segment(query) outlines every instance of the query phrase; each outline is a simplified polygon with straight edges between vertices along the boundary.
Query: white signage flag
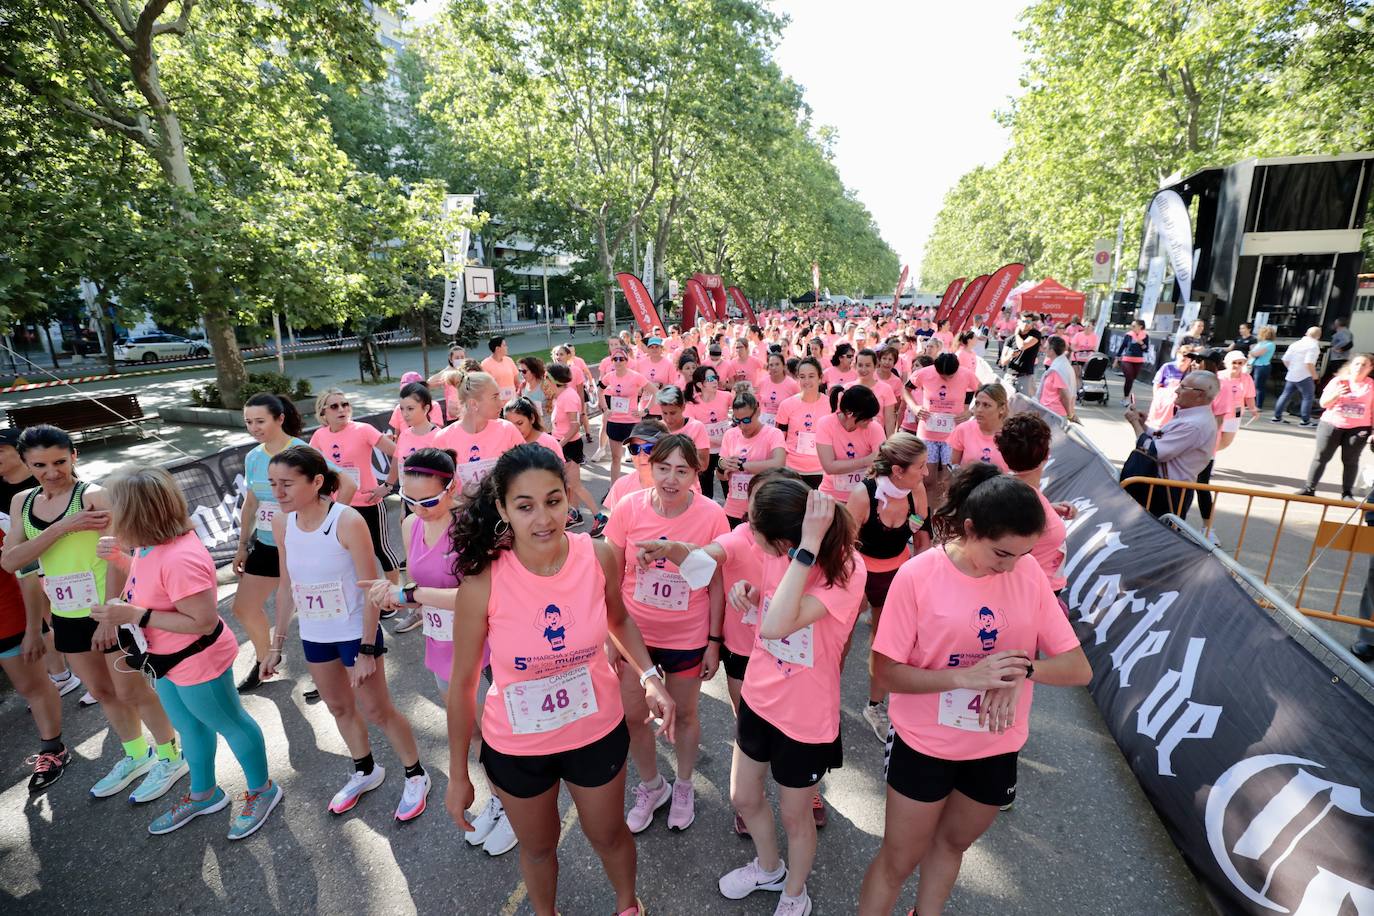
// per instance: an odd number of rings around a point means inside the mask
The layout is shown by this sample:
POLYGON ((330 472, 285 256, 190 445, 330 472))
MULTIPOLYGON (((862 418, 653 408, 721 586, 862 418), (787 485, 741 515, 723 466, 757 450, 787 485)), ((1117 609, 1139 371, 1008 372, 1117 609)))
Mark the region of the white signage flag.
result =
MULTIPOLYGON (((463 227, 455 247, 446 248, 443 254, 446 278, 440 325, 441 333, 450 336, 456 334, 461 323, 463 295, 462 289, 463 271, 470 242, 470 229, 463 227)), ((475 195, 460 195, 450 194, 445 197, 443 212, 445 216, 455 212, 470 216, 473 211, 475 195)))
POLYGON ((1108 238, 1095 239, 1090 283, 1107 283, 1111 280, 1112 262, 1112 240, 1108 238))
POLYGON ((1187 207, 1178 193, 1167 189, 1155 195, 1149 207, 1150 220, 1156 227, 1180 291, 1180 301, 1186 303, 1191 299, 1193 272, 1193 248, 1191 223, 1187 207))

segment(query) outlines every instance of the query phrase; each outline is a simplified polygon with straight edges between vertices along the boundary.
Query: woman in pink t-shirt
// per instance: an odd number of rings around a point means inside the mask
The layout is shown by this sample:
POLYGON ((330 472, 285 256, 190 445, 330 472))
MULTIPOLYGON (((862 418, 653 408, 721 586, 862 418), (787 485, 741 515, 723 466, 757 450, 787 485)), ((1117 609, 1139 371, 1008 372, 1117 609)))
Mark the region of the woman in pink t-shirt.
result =
POLYGON ((686 405, 684 411, 686 416, 699 422, 705 427, 709 442, 709 452, 708 463, 701 469, 699 481, 701 492, 708 498, 714 498, 714 482, 719 461, 720 449, 725 433, 730 427, 730 412, 733 396, 731 391, 721 388, 718 371, 710 366, 702 365, 694 370, 692 382, 685 389, 686 405))
POLYGON ((969 461, 983 461, 992 463, 1006 471, 1006 465, 996 446, 995 438, 1009 414, 1009 405, 1005 388, 999 383, 990 383, 978 389, 971 404, 972 418, 957 425, 949 440, 952 464, 957 466, 969 461))
POLYGON ((830 364, 824 371, 823 379, 827 387, 846 386, 855 382, 859 376, 854 364, 856 352, 854 346, 847 342, 842 341, 835 345, 834 350, 829 360, 830 364))
POLYGON ((858 373, 857 384, 867 387, 877 398, 879 406, 878 420, 885 434, 889 436, 895 431, 898 397, 893 387, 880 379, 877 375, 878 358, 876 351, 866 348, 859 351, 856 357, 856 368, 858 373))
POLYGON ((1041 490, 1044 467, 1049 459, 1052 434, 1048 425, 1040 416, 1027 412, 1009 417, 996 436, 996 444, 1011 474, 1031 486, 1038 496, 1045 512, 1045 526, 1032 551, 1032 556, 1040 566, 1054 591, 1058 593, 1067 582, 1061 571, 1065 560, 1066 527, 1063 520, 1073 518, 1077 513, 1071 503, 1051 504, 1041 490))
POLYGON ((607 513, 612 513, 617 504, 630 494, 653 486, 653 478, 649 455, 658 439, 669 433, 664 423, 657 418, 647 417, 636 424, 625 444, 631 459, 632 470, 623 475, 611 486, 602 502, 607 513))
POLYGON ((952 463, 948 440, 958 423, 967 418, 967 401, 979 386, 976 376, 959 367, 957 358, 953 354, 943 353, 936 357, 933 365, 921 368, 913 372, 907 384, 906 402, 909 408, 902 428, 915 432, 927 445, 928 461, 939 469, 952 463))
POLYGON ((877 363, 876 376, 881 383, 888 385, 894 396, 894 432, 897 424, 898 415, 904 413, 905 407, 902 393, 904 389, 902 375, 898 373, 897 368, 902 362, 901 355, 895 346, 885 345, 877 349, 877 363))
POLYGON ((758 379, 755 385, 755 392, 760 408, 760 422, 769 426, 777 426, 776 416, 782 402, 801 390, 797 382, 787 374, 786 359, 779 353, 771 353, 767 359, 767 372, 758 379))
POLYGON ((503 417, 520 432, 525 442, 544 445, 565 461, 565 471, 571 503, 568 522, 570 526, 581 525, 584 519, 578 506, 585 508, 593 515, 592 538, 601 535, 608 517, 606 510, 581 481, 580 467, 584 459, 584 445, 577 426, 577 414, 580 409, 579 396, 571 389, 566 367, 560 367, 555 371, 547 372, 544 383, 546 396, 551 406, 550 416, 554 431, 550 433, 545 431, 539 407, 526 397, 519 397, 503 409, 503 417))
POLYGON ((476 490, 504 452, 524 443, 524 439, 511 424, 500 418, 505 403, 501 398, 496 381, 485 372, 471 372, 464 374, 457 386, 463 409, 462 420, 441 430, 433 443, 435 447, 452 450, 457 454, 458 471, 463 491, 469 494, 476 490))
POLYGON ((1342 459, 1342 499, 1351 501, 1361 453, 1369 439, 1374 408, 1374 381, 1369 377, 1374 365, 1374 354, 1357 354, 1327 385, 1319 399, 1324 411, 1319 420, 1315 443, 1315 453, 1308 472, 1305 488, 1301 492, 1305 495, 1313 495, 1327 464, 1339 448, 1342 459))
POLYGON ((781 403, 777 416, 777 428, 784 433, 787 452, 786 466, 801 474, 806 483, 813 488, 819 488, 822 482, 823 474, 817 451, 817 430, 820 419, 831 413, 829 401, 820 391, 821 371, 819 363, 815 359, 805 358, 798 363, 796 371, 800 392, 781 403))
POLYGON ((618 916, 638 916, 644 911, 635 894, 636 871, 634 842, 621 815, 629 738, 616 674, 605 649, 608 639, 637 675, 643 703, 663 723, 659 731, 674 738, 676 709, 634 623, 621 602, 618 569, 610 544, 565 531, 568 505, 561 460, 542 447, 523 445, 500 455, 490 482, 459 507, 453 542, 464 545, 456 569, 463 582, 457 589, 413 588, 395 599, 454 610, 453 660, 448 707, 450 760, 455 761, 445 800, 451 818, 465 832, 475 829, 467 813, 476 796, 466 763, 477 718, 476 699, 485 645, 489 645, 492 685, 482 711, 480 762, 521 846, 520 869, 531 907, 540 914, 555 911, 560 830, 559 787, 566 783, 585 833, 612 884, 618 916))
POLYGON ((1034 682, 1071 687, 1088 683, 1093 673, 1072 628, 1036 561, 1028 556, 1041 536, 1045 519, 1042 503, 1032 488, 981 461, 962 467, 952 479, 946 502, 936 513, 935 530, 941 545, 914 558, 897 571, 874 643, 879 681, 890 691, 890 716, 894 732, 887 771, 886 816, 882 844, 862 883, 858 912, 864 916, 891 913, 905 880, 920 865, 917 912, 940 913, 957 878, 963 851, 990 827, 1001 807, 1015 800, 1017 754, 1025 742, 1034 682))
POLYGON ((713 677, 719 662, 719 643, 707 637, 720 634, 724 598, 717 578, 705 588, 691 588, 677 565, 660 551, 670 541, 702 546, 730 529, 722 508, 691 489, 692 476, 700 471, 695 445, 685 435, 669 434, 656 441, 650 454, 654 487, 627 495, 617 506, 605 533, 607 543, 612 547, 624 605, 643 635, 651 659, 668 675, 665 682, 677 708, 676 781, 670 785, 658 771, 653 733, 647 726, 631 670, 621 669, 621 689, 630 725, 631 753, 641 778, 626 822, 635 834, 649 827, 655 811, 671 801, 667 824, 670 829, 684 830, 695 820, 692 774, 699 751, 700 723, 697 711, 701 681, 713 677))
MULTIPOLYGON (((191 773, 191 786, 168 811, 151 822, 149 832, 156 835, 173 832, 199 815, 220 811, 230 803, 227 794, 216 784, 215 763, 218 736, 224 736, 244 772, 248 789, 228 835, 234 841, 255 833, 282 798, 282 789, 269 778, 265 744, 261 729, 242 707, 231 670, 237 653, 237 639, 217 612, 217 583, 214 563, 195 531, 182 490, 165 469, 129 465, 103 481, 111 503, 111 536, 100 539, 98 556, 128 570, 123 599, 92 607, 93 620, 129 627, 120 631, 146 643, 145 671, 161 671, 153 683, 163 709, 181 737, 182 753, 191 773)), ((142 647, 125 645, 126 654, 142 647)))
POLYGON ((859 384, 837 391, 832 389, 830 399, 834 412, 818 421, 816 437, 818 457, 825 474, 819 492, 823 492, 843 503, 868 474, 879 447, 887 436, 876 418, 879 404, 871 389, 859 384))
POLYGON ((810 912, 806 884, 816 852, 815 790, 824 773, 841 765, 840 706, 840 670, 844 649, 860 611, 867 573, 854 552, 853 526, 846 510, 831 498, 791 479, 769 478, 754 492, 749 522, 764 557, 759 581, 736 583, 729 598, 738 610, 757 606, 758 631, 743 681, 731 773, 731 800, 747 828, 757 851, 753 861, 722 876, 717 886, 725 897, 738 900, 757 890, 782 891, 778 912, 810 912), (764 781, 770 772, 776 783, 788 847, 788 865, 783 865, 764 781))
POLYGON ((630 357, 627 348, 612 349, 610 357, 611 372, 603 371, 598 384, 601 390, 601 404, 604 418, 603 431, 608 439, 611 457, 610 479, 613 483, 620 475, 623 444, 633 426, 643 412, 640 407, 640 391, 650 384, 643 375, 628 368, 630 357))
POLYGON ((451 375, 455 370, 464 371, 467 359, 464 347, 454 344, 449 350, 447 367, 432 375, 425 383, 432 389, 442 386, 442 391, 445 417, 439 425, 455 422, 459 416, 461 408, 457 392, 451 380, 451 375))
MULTIPOLYGON (((710 440, 705 427, 700 421, 687 417, 686 412, 687 401, 682 389, 676 386, 667 386, 659 391, 655 398, 661 412, 661 417, 669 433, 685 435, 692 439, 697 450, 701 467, 707 467, 710 459, 710 440)), ((694 484, 694 489, 700 493, 700 483, 699 478, 694 484)))
POLYGON ((393 459, 388 469, 388 480, 383 484, 389 493, 395 493, 399 486, 399 469, 405 458, 421 448, 433 447, 442 428, 431 421, 429 411, 433 403, 429 387, 420 381, 408 385, 402 389, 399 406, 405 424, 397 438, 393 452, 393 459))
POLYGON ((755 476, 769 470, 783 467, 786 455, 783 433, 760 422, 760 413, 758 399, 749 391, 741 391, 735 394, 732 406, 732 426, 725 434, 721 448, 718 472, 726 498, 724 508, 731 527, 736 527, 744 521, 747 513, 749 484, 755 476))

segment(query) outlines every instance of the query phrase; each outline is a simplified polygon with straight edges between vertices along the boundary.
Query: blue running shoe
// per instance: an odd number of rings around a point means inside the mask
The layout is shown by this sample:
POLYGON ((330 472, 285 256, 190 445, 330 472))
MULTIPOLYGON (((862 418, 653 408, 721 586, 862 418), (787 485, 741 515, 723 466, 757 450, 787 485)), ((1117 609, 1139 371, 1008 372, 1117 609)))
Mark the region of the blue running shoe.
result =
POLYGON ((161 797, 169 791, 174 784, 189 773, 189 766, 182 755, 173 760, 157 759, 142 782, 129 797, 129 801, 134 804, 143 804, 161 797))
POLYGON ((271 812, 278 804, 284 795, 284 790, 274 782, 270 782, 267 788, 257 793, 245 792, 243 807, 233 820, 228 836, 228 840, 242 840, 258 830, 271 812))
POLYGON ((108 774, 95 784, 90 791, 93 796, 99 798, 109 797, 118 793, 135 779, 152 769, 157 760, 155 752, 150 749, 145 757, 137 760, 126 755, 118 761, 108 774))
POLYGON ((212 795, 205 800, 195 800, 188 794, 181 797, 170 810, 156 818, 149 826, 149 833, 153 835, 163 835, 175 831, 194 818, 201 815, 216 812, 226 807, 229 802, 228 796, 217 786, 212 795))

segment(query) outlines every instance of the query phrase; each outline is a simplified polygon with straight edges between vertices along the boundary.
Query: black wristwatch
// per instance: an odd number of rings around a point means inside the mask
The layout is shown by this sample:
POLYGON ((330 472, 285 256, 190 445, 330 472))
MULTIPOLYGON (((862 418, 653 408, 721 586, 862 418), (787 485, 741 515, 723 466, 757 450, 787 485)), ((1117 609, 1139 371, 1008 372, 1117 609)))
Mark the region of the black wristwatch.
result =
POLYGON ((387 653, 388 650, 383 646, 379 646, 375 644, 362 643, 358 649, 358 654, 374 657, 379 657, 387 653))
POLYGON ((146 628, 149 624, 152 612, 152 609, 146 609, 139 619, 138 624, 139 628, 146 628))
POLYGON ((1034 672, 1034 667, 1033 663, 1028 663, 1025 678, 1026 676, 1027 681, 1031 679, 1034 672))
POLYGON ((803 548, 793 548, 788 551, 789 558, 798 562, 805 566, 810 567, 814 565, 816 558, 812 552, 803 548))
POLYGON ((406 604, 415 604, 415 593, 418 586, 413 584, 402 588, 402 596, 406 604))

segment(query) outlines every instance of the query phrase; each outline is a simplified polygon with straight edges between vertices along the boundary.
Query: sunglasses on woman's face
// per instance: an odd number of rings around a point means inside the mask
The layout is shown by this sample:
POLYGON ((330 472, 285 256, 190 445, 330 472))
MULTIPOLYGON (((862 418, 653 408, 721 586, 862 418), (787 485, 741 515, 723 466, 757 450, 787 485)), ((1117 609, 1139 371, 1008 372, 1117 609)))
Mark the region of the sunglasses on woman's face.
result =
POLYGON ((344 401, 334 403, 325 405, 326 409, 339 410, 344 410, 350 408, 350 402, 344 401))
POLYGON ((642 454, 646 456, 650 454, 656 444, 656 440, 651 440, 641 443, 627 443, 626 447, 628 452, 632 456, 636 456, 642 454))
POLYGON ((718 382, 718 376, 714 375, 703 375, 703 382, 718 382))
POLYGON ((612 358, 612 362, 628 362, 627 358, 622 356, 617 356, 612 358))
POLYGON ((747 425, 753 422, 755 418, 751 415, 747 416, 735 416, 732 421, 734 425, 747 425))
POLYGON ((443 499, 446 494, 442 492, 434 497, 423 499, 413 498, 407 495, 403 491, 398 494, 403 503, 407 505, 426 509, 436 507, 443 499))

